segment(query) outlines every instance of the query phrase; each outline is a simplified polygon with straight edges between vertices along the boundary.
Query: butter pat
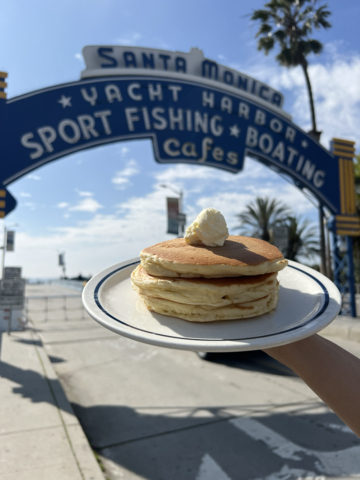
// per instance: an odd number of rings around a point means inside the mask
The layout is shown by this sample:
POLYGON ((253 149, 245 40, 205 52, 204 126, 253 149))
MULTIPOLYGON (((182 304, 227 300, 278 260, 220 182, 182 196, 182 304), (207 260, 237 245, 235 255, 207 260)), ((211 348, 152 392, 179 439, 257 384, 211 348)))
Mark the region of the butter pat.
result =
POLYGON ((203 209, 193 223, 187 228, 185 236, 185 242, 189 244, 196 245, 202 244, 210 247, 223 246, 225 241, 229 234, 225 219, 221 212, 211 208, 203 209))

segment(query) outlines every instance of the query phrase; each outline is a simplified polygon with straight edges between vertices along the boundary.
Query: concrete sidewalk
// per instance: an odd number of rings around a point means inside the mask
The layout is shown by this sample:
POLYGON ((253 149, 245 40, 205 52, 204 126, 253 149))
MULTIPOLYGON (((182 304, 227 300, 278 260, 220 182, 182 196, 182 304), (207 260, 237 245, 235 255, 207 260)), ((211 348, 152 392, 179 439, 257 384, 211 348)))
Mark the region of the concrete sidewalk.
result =
POLYGON ((0 334, 2 339, 0 368, 1 386, 0 393, 1 411, 0 434, 0 476, 2 480, 104 480, 104 477, 81 427, 65 395, 62 387, 40 340, 31 329, 21 332, 13 332, 10 336, 6 333, 0 334))
POLYGON ((323 335, 336 337, 357 342, 360 342, 360 318, 358 317, 356 318, 344 316, 338 316, 330 325, 320 332, 323 335))

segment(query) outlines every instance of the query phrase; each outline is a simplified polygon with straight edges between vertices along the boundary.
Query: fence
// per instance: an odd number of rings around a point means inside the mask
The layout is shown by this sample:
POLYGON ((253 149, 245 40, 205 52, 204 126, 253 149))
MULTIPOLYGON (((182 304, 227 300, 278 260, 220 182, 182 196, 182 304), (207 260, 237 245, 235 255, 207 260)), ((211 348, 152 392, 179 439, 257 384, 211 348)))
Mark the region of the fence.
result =
POLYGON ((80 294, 70 294, 65 295, 39 295, 27 296, 25 299, 25 317, 28 319, 33 319, 37 321, 66 320, 74 320, 85 319, 87 315, 82 303, 80 294))

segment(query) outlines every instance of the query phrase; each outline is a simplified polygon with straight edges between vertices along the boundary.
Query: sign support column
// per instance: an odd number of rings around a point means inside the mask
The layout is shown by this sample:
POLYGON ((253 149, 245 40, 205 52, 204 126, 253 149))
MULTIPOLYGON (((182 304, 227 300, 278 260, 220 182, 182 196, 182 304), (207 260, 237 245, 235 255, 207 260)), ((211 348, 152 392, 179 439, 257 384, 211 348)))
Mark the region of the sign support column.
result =
POLYGON ((333 233, 333 249, 334 281, 342 296, 342 303, 341 315, 349 315, 356 317, 355 285, 353 255, 353 244, 351 236, 360 236, 360 227, 359 218, 356 211, 355 202, 354 170, 353 159, 355 152, 355 143, 350 141, 334 138, 331 144, 331 150, 338 162, 339 166, 340 202, 340 213, 333 218, 329 226, 333 233), (339 250, 339 244, 343 247, 339 250))

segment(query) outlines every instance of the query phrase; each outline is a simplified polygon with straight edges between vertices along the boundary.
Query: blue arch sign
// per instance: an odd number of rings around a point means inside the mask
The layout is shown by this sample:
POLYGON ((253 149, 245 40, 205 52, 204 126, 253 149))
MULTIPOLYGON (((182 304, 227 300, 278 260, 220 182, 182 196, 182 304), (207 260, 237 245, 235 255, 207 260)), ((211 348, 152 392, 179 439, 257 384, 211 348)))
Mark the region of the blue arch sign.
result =
MULTIPOLYGON (((7 200, 0 200, 0 213, 3 217, 14 208, 16 203, 5 186, 38 167, 68 154, 100 145, 124 140, 152 138, 155 160, 160 163, 187 163, 214 167, 236 173, 242 170, 245 156, 249 155, 285 174, 299 187, 309 191, 336 216, 341 216, 350 221, 355 215, 354 202, 346 197, 346 189, 351 187, 351 172, 340 163, 342 153, 349 153, 347 142, 340 144, 331 153, 292 122, 290 116, 282 110, 283 97, 281 93, 254 79, 204 58, 200 50, 192 49, 189 54, 134 47, 94 47, 84 47, 83 52, 87 67, 82 73, 82 80, 46 88, 6 100, 4 74, 0 74, 0 109, 2 166, 0 170, 0 181, 7 200)), ((344 223, 342 227, 355 231, 355 222, 350 226, 344 223)))

